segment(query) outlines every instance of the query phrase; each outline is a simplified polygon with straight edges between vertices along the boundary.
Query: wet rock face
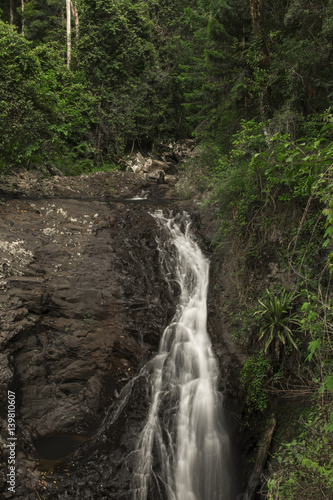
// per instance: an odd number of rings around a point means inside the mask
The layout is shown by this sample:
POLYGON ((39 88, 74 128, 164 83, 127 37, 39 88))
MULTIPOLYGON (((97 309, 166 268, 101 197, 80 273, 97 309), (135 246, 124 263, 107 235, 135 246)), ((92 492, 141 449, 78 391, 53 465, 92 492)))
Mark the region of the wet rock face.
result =
MULTIPOLYGON (((156 237, 158 228, 147 206, 119 201, 125 195, 132 198, 142 187, 141 180, 136 181, 131 173, 110 173, 92 177, 90 185, 85 175, 82 181, 63 178, 48 179, 40 184, 36 194, 32 183, 27 184, 28 196, 21 196, 25 188, 19 186, 20 197, 5 196, 0 205, 1 236, 0 247, 1 266, 0 271, 0 368, 2 409, 0 413, 2 442, 7 440, 7 389, 14 391, 16 396, 16 499, 36 498, 35 490, 42 492, 44 487, 38 472, 32 472, 37 455, 33 443, 44 436, 67 434, 89 438, 100 425, 109 407, 117 403, 121 389, 135 376, 157 348, 164 328, 174 313, 174 298, 170 296, 160 270, 156 237)), ((121 446, 126 432, 137 436, 135 425, 126 430, 126 419, 123 414, 118 425, 117 439, 110 430, 115 448, 121 446)), ((147 409, 143 399, 136 403, 134 419, 142 420, 147 409)), ((3 496, 11 498, 6 487, 6 467, 1 473, 3 496)), ((77 492, 73 498, 96 498, 87 492, 77 492)), ((122 461, 121 452, 113 450, 113 460, 122 461)), ((7 464, 7 455, 2 445, 1 461, 7 464)), ((103 450, 105 436, 99 439, 103 450)), ((157 196, 166 196, 164 191, 157 196)))
MULTIPOLYGON (((177 193, 171 184, 158 184, 132 172, 110 172, 70 178, 62 177, 42 178, 38 175, 20 173, 0 181, 0 399, 3 403, 0 410, 0 461, 6 466, 0 469, 0 497, 21 500, 84 500, 133 500, 132 482, 136 457, 135 446, 147 414, 149 403, 149 361, 157 350, 164 329, 173 317, 177 299, 178 287, 170 293, 161 270, 156 237, 161 231, 149 213, 162 205, 177 212, 185 210, 189 212, 203 246, 209 247, 210 237, 213 232, 213 215, 204 220, 197 204, 193 201, 173 203, 177 193), (6 482, 8 452, 6 445, 8 437, 7 405, 8 389, 16 393, 16 483, 14 496, 9 490, 6 482), (61 464, 61 454, 76 448, 76 452, 61 464), (39 460, 36 448, 43 449, 43 461, 39 460), (146 194, 147 200, 129 201, 146 194), (49 460, 53 453, 59 460, 49 460)), ((223 332, 211 299, 209 307, 209 329, 223 376, 228 372, 233 359, 223 341, 223 332)), ((230 375, 222 385, 231 386, 230 375)), ((232 412, 235 405, 227 403, 232 412)))

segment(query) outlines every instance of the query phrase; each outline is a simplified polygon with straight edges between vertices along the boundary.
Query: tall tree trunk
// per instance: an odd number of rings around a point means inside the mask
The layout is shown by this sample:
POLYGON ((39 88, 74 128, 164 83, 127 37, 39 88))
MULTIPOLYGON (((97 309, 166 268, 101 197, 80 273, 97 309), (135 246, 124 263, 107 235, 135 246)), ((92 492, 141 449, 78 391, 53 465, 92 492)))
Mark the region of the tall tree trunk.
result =
POLYGON ((268 55, 265 33, 264 28, 264 13, 263 4, 264 4, 263 0, 250 0, 250 6, 254 37, 255 37, 258 43, 261 48, 261 53, 263 61, 261 62, 265 63, 265 60, 268 55))
POLYGON ((9 3, 9 24, 12 25, 13 23, 14 16, 13 9, 13 0, 10 0, 9 3))
POLYGON ((21 4, 22 18, 22 34, 24 37, 25 32, 24 34, 24 0, 21 0, 21 4))
POLYGON ((67 50, 67 67, 70 68, 71 56, 71 0, 66 0, 66 30, 67 50))
MULTIPOLYGON (((249 0, 250 6, 253 29, 253 34, 257 42, 260 56, 259 63, 259 67, 262 69, 266 69, 269 61, 269 55, 264 26, 264 0, 249 0)), ((259 99, 260 111, 262 121, 266 121, 270 112, 269 99, 268 95, 269 81, 262 82, 262 88, 259 99)))
POLYGON ((256 39, 259 40, 262 31, 263 13, 263 0, 250 0, 250 4, 251 14, 253 26, 253 32, 256 39))
POLYGON ((71 5, 71 8, 72 14, 74 18, 75 27, 76 39, 80 38, 79 37, 79 20, 77 4, 77 0, 74 0, 74 4, 72 0, 70 1, 71 5))

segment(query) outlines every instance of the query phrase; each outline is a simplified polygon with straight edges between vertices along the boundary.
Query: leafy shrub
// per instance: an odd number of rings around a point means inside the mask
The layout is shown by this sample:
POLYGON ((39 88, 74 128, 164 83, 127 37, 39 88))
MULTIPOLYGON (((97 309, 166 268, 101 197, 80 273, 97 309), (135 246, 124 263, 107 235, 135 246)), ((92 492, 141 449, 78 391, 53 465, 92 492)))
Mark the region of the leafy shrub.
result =
POLYGON ((1 104, 0 111, 0 169, 5 170, 17 164, 25 164, 31 162, 41 162, 42 158, 51 145, 52 135, 50 131, 50 123, 54 109, 54 103, 52 95, 48 95, 41 91, 40 82, 42 74, 40 63, 31 46, 14 28, 0 21, 0 100, 1 104))
POLYGON ((250 357, 243 366, 240 379, 243 388, 246 392, 246 402, 249 413, 256 411, 264 412, 267 408, 268 402, 268 395, 265 388, 265 384, 270 366, 262 351, 259 355, 250 357))
POLYGON ((332 498, 333 490, 333 460, 332 456, 333 442, 333 434, 330 430, 326 414, 322 412, 321 408, 317 408, 310 416, 307 421, 300 420, 299 424, 302 430, 298 437, 290 442, 282 445, 277 454, 273 457, 276 461, 273 474, 268 481, 268 499, 291 500, 316 500, 320 498, 332 498))
POLYGON ((84 148, 93 124, 93 112, 95 99, 87 89, 83 74, 79 72, 73 73, 68 71, 57 48, 51 45, 44 45, 36 48, 12 27, 0 21, 0 169, 6 171, 16 166, 31 168, 39 167, 45 163, 55 162, 67 154, 72 153, 79 159, 93 158, 91 146, 84 148))

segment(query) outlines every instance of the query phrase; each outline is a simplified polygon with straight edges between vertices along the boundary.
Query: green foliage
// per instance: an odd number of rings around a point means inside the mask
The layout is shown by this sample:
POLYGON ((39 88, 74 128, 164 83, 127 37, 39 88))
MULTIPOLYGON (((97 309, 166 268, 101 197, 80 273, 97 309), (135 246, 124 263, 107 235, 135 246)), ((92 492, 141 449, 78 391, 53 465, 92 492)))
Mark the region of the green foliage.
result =
POLYGON ((217 145, 226 152, 229 146, 230 137, 237 129, 240 118, 244 116, 244 101, 247 97, 246 82, 246 72, 241 56, 242 46, 248 38, 250 33, 250 17, 248 4, 237 0, 232 0, 228 2, 199 2, 186 10, 186 23, 193 34, 190 42, 184 42, 183 47, 188 59, 181 66, 182 73, 179 77, 183 84, 186 98, 185 107, 188 120, 193 128, 196 137, 209 141, 213 138, 217 145))
POLYGON ((306 0, 299 0, 291 2, 263 2, 262 37, 261 43, 252 35, 249 2, 232 0, 228 2, 200 2, 187 11, 189 24, 193 30, 192 51, 188 49, 188 61, 183 66, 182 80, 186 83, 186 106, 188 118, 195 128, 196 136, 205 139, 213 138, 221 147, 228 148, 230 135, 236 132, 241 118, 249 119, 255 117, 264 120, 272 117, 278 127, 276 131, 290 133, 294 140, 297 136, 303 115, 322 113, 330 104, 333 89, 330 71, 330 62, 332 55, 332 45, 329 37, 332 24, 332 2, 313 2, 310 9, 306 0))
POLYGON ((273 464, 273 472, 268 481, 268 499, 314 499, 331 496, 333 492, 333 463, 330 451, 333 445, 333 410, 332 405, 333 387, 332 366, 333 368, 331 339, 332 311, 331 297, 323 297, 320 286, 315 292, 308 288, 301 289, 300 294, 302 305, 299 314, 300 325, 307 339, 307 355, 303 368, 308 370, 311 378, 311 382, 317 384, 318 389, 317 398, 320 402, 320 406, 314 408, 306 420, 302 419, 298 422, 298 427, 301 431, 294 434, 292 442, 282 444, 275 456, 273 464))
POLYGON ((48 95, 42 78, 43 74, 39 60, 33 51, 29 43, 11 27, 0 21, 0 101, 1 105, 0 112, 0 170, 6 170, 14 165, 34 162, 41 163, 47 151, 52 148, 52 133, 50 128, 55 111, 52 96, 48 95))
POLYGON ((230 154, 231 158, 236 161, 247 162, 253 158, 251 157, 257 157, 259 153, 266 150, 267 144, 264 133, 265 124, 256 122, 255 120, 245 121, 247 120, 240 120, 241 129, 233 136, 232 147, 230 154))
POLYGON ((240 131, 232 136, 231 142, 232 146, 228 154, 224 154, 221 149, 213 144, 206 145, 205 151, 210 151, 214 156, 206 168, 206 182, 201 182, 201 188, 209 192, 206 203, 215 203, 219 208, 219 217, 221 221, 219 232, 216 239, 216 245, 219 246, 225 235, 232 231, 244 231, 249 222, 265 203, 262 194, 262 183, 261 172, 256 168, 252 168, 251 158, 259 154, 266 146, 262 124, 252 121, 242 121, 240 131))
POLYGON ((304 138, 293 141, 289 134, 283 134, 277 133, 270 139, 269 146, 265 151, 252 157, 251 162, 254 168, 262 170, 266 180, 266 190, 273 191, 274 188, 282 186, 294 197, 315 195, 323 198, 327 193, 331 186, 325 183, 326 178, 330 171, 333 155, 333 143, 326 139, 327 132, 332 129, 332 122, 330 117, 329 122, 322 127, 316 137, 304 138))
MULTIPOLYGON (((151 148, 154 144, 186 135, 182 107, 182 85, 177 78, 178 58, 182 57, 179 36, 184 31, 182 21, 185 4, 177 2, 133 2, 126 0, 100 2, 92 0, 79 1, 80 36, 77 40, 72 18, 72 72, 66 69, 66 46, 64 4, 59 0, 48 0, 42 3, 34 0, 26 0, 24 6, 24 37, 16 34, 15 56, 8 49, 8 39, 1 34, 0 58, 3 62, 2 69, 6 71, 7 60, 18 61, 17 73, 21 72, 20 59, 24 67, 28 51, 35 60, 35 71, 22 74, 20 91, 15 89, 10 81, 3 79, 0 97, 6 105, 3 111, 7 133, 4 142, 2 168, 9 169, 18 164, 30 167, 52 161, 58 164, 63 157, 66 164, 64 168, 68 171, 68 159, 76 159, 81 165, 93 162, 93 168, 104 168, 108 165, 116 163, 125 149, 134 147, 151 148), (20 109, 19 117, 13 108, 20 109), (30 78, 31 92, 27 85, 30 78), (18 141, 16 131, 19 127, 18 141)), ((19 16, 14 18, 14 23, 21 29, 20 5, 17 1, 19 16)), ((9 17, 8 3, 4 16, 9 17)), ((13 34, 14 29, 7 27, 13 34)))
MULTIPOLYGON (((16 164, 29 155, 39 164, 59 145, 59 154, 71 152, 71 147, 82 150, 88 143, 83 160, 93 157, 95 167, 105 162, 115 162, 124 150, 133 146, 154 147, 154 143, 186 136, 192 132, 200 139, 217 146, 221 156, 228 156, 228 161, 235 161, 228 153, 236 149, 232 137, 241 127, 244 133, 247 123, 272 118, 268 137, 277 133, 281 136, 273 141, 277 149, 287 140, 297 140, 306 115, 323 112, 329 106, 333 89, 330 71, 332 52, 331 36, 333 13, 331 0, 313 2, 310 10, 305 0, 289 2, 264 2, 264 15, 262 21, 262 42, 258 42, 252 31, 252 23, 249 3, 242 0, 215 1, 211 0, 180 1, 83 0, 79 2, 80 35, 77 39, 72 18, 72 76, 60 77, 60 61, 64 67, 66 55, 64 0, 25 0, 23 15, 19 0, 13 0, 15 24, 20 32, 24 24, 25 37, 40 51, 55 49, 54 66, 42 71, 41 83, 29 99, 28 82, 24 82, 22 95, 8 95, 22 111, 16 125, 8 129, 9 147, 16 164), (13 142, 20 122, 23 150, 28 143, 30 149, 22 152, 19 145, 13 142), (37 130, 28 139, 28 127, 34 123, 43 134, 34 140, 37 130), (265 58, 261 52, 264 45, 267 49, 265 58), (43 93, 49 97, 41 103, 43 93), (282 138, 285 133, 290 134, 290 139, 282 138)), ((35 69, 26 80, 39 82, 39 70, 35 69)), ((3 20, 9 20, 9 1, 3 5, 3 20)), ((8 123, 17 116, 8 108, 5 114, 8 123)), ((308 184, 302 186, 303 191, 311 189, 312 181, 308 175, 308 184)), ((316 166, 312 163, 312 178, 317 177, 316 166)), ((22 53, 22 62, 27 58, 27 44, 22 53)), ((252 205, 243 201, 243 212, 252 205)), ((292 156, 293 164, 302 157, 292 156)), ((237 157, 235 171, 240 166, 237 157)), ((212 175, 208 165, 207 176, 212 175)), ((295 142, 296 149, 302 146, 295 142)))
POLYGON ((325 231, 320 220, 321 209, 307 210, 307 216, 299 227, 298 220, 295 235, 298 253, 301 248, 300 243, 304 240, 304 252, 311 258, 320 253, 323 244, 330 247, 332 240, 332 225, 331 200, 332 184, 331 177, 333 146, 329 139, 332 129, 331 115, 328 113, 315 118, 308 130, 317 135, 293 141, 289 134, 276 134, 269 139, 265 139, 265 132, 270 131, 271 123, 243 122, 241 130, 233 136, 232 148, 227 156, 217 152, 215 161, 209 170, 211 191, 209 200, 219 205, 221 221, 221 236, 231 230, 239 232, 256 223, 262 228, 261 213, 269 214, 269 205, 275 210, 278 202, 291 205, 295 202, 305 208, 310 198, 322 203, 323 214, 327 217, 325 231), (325 241, 319 241, 324 237, 325 241))
POLYGON ((36 47, 42 43, 57 42, 63 45, 62 49, 65 51, 65 35, 64 37, 65 27, 64 4, 62 0, 48 0, 43 2, 36 0, 25 0, 24 5, 24 11, 25 37, 32 42, 36 47))
POLYGON ((265 358, 262 352, 258 355, 252 356, 247 360, 242 369, 240 380, 243 388, 246 392, 246 402, 249 413, 257 411, 262 412, 266 410, 268 405, 268 394, 265 385, 270 367, 268 360, 265 358))
POLYGON ((228 317, 231 322, 233 330, 232 335, 232 339, 240 345, 248 347, 252 338, 253 333, 259 325, 259 320, 254 314, 254 310, 252 305, 249 308, 243 309, 236 313, 232 312, 228 313, 228 317))
POLYGON ((321 408, 317 408, 306 421, 300 420, 299 424, 301 431, 298 436, 290 442, 282 445, 274 457, 275 461, 274 471, 268 482, 268 499, 291 500, 305 500, 331 497, 333 492, 333 463, 331 451, 333 446, 333 434, 328 427, 328 418, 329 408, 323 413, 321 408))
POLYGON ((23 166, 27 168, 36 168, 52 162, 57 162, 64 156, 70 152, 80 159, 92 155, 93 150, 88 143, 90 131, 94 121, 93 110, 95 99, 86 87, 84 75, 80 72, 72 73, 67 70, 56 45, 44 45, 33 49, 32 45, 12 27, 0 22, 0 136, 0 169, 6 171, 16 166, 23 166))
POLYGON ((160 32, 159 19, 156 15, 157 8, 162 18, 170 7, 162 5, 158 6, 153 2, 138 2, 134 3, 129 0, 120 0, 116 2, 97 2, 90 0, 84 0, 81 5, 81 19, 80 38, 78 46, 78 56, 80 64, 84 68, 93 90, 98 97, 96 109, 97 123, 95 141, 97 149, 110 156, 122 154, 125 148, 133 145, 134 141, 143 146, 173 137, 181 132, 182 125, 181 96, 179 85, 174 75, 175 64, 169 59, 177 55, 177 44, 160 32))
POLYGON ((277 295, 266 289, 266 296, 263 300, 259 300, 260 308, 253 314, 261 316, 262 323, 259 329, 259 341, 264 339, 264 349, 266 353, 273 349, 274 355, 278 361, 280 357, 281 348, 290 345, 297 350, 297 346, 293 336, 296 325, 297 329, 300 325, 298 313, 292 313, 293 303, 295 296, 294 294, 283 290, 277 295))
POLYGON ((331 376, 333 364, 333 357, 331 337, 332 335, 331 327, 333 320, 333 313, 332 300, 330 297, 322 298, 321 291, 319 287, 319 294, 305 289, 301 292, 304 299, 301 309, 301 317, 300 322, 302 330, 307 332, 307 337, 309 341, 307 347, 307 356, 305 360, 311 367, 312 377, 312 381, 318 384, 319 390, 319 394, 332 397, 333 389, 331 376))

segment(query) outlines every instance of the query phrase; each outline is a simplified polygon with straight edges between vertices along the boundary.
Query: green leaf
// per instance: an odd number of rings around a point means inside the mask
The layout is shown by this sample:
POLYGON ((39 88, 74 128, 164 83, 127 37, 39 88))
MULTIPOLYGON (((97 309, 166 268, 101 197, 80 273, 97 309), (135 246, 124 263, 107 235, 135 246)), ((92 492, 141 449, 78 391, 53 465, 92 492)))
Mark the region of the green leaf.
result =
POLYGON ((311 361, 314 354, 320 347, 321 343, 319 339, 309 342, 308 349, 310 352, 311 353, 307 356, 306 361, 311 361))
POLYGON ((333 392, 333 376, 328 376, 330 377, 327 377, 325 381, 325 385, 326 389, 330 391, 331 392, 333 392))
POLYGON ((333 226, 329 226, 326 230, 324 234, 324 238, 327 237, 332 237, 333 233, 333 226))

